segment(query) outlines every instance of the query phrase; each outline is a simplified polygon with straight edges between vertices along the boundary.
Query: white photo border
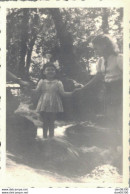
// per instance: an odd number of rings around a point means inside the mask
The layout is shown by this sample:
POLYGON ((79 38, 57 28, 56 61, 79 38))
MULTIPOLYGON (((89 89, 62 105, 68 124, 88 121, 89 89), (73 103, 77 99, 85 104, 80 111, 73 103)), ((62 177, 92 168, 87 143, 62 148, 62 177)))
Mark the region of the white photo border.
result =
MULTIPOLYGON (((1 26, 0 24, 1 32, 1 44, 0 42, 1 51, 0 56, 1 54, 1 79, 1 106, 1 124, 2 122, 1 131, 1 146, 2 154, 1 152, 2 158, 2 168, 1 172, 3 181, 2 186, 7 187, 8 187, 8 182, 6 179, 6 175, 5 176, 6 169, 6 94, 5 90, 6 86, 6 9, 11 8, 63 8, 61 7, 72 8, 80 7, 82 8, 111 7, 120 7, 124 8, 124 21, 123 46, 124 54, 123 81, 123 182, 120 184, 115 183, 105 184, 88 184, 86 183, 82 184, 78 183, 62 184, 54 184, 52 183, 51 187, 74 187, 78 188, 89 187, 114 187, 130 187, 128 186, 129 178, 129 159, 128 161, 129 153, 129 18, 130 20, 129 12, 130 2, 127 0, 106 0, 102 1, 98 0, 76 1, 56 1, 52 0, 54 1, 38 1, 22 1, 16 2, 11 1, 5 2, 0 2, 1 12, 0 10, 1 18, 1 26), (4 174, 5 178, 3 180, 4 174)), ((42 187, 47 187, 51 186, 46 183, 42 187)), ((29 185, 24 185, 24 187, 29 187, 29 185)), ((38 185, 34 185, 35 188, 38 185)))

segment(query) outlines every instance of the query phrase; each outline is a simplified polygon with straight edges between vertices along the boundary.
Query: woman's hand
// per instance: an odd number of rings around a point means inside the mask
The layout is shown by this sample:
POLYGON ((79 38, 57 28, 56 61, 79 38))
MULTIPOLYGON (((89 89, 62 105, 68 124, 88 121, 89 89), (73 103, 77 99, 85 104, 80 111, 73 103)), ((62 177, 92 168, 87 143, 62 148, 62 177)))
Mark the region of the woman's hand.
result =
POLYGON ((74 95, 79 94, 82 90, 84 88, 75 88, 73 92, 72 91, 72 95, 74 95))

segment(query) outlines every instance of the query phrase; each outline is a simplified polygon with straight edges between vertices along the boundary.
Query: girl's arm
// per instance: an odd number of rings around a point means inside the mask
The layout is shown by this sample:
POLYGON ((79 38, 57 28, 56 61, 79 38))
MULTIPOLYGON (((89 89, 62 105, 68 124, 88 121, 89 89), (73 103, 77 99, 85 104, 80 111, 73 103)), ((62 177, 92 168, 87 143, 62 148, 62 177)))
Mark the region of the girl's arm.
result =
POLYGON ((31 92, 31 94, 35 94, 39 92, 40 92, 42 85, 42 81, 41 79, 38 83, 37 87, 34 89, 32 89, 28 87, 26 88, 26 92, 30 94, 31 92))
POLYGON ((60 95, 65 96, 69 96, 67 97, 72 96, 73 92, 67 92, 64 91, 60 93, 62 94, 60 95))
POLYGON ((58 81, 58 83, 59 93, 63 96, 72 96, 73 92, 65 92, 64 89, 63 85, 61 81, 58 81))

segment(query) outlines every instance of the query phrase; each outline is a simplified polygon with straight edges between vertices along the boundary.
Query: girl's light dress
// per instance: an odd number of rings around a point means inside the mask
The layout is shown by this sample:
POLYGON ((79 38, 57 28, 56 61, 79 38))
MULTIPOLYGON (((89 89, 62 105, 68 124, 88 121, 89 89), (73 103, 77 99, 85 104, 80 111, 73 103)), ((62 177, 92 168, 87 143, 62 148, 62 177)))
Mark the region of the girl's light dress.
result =
POLYGON ((62 82, 58 80, 54 80, 50 81, 45 79, 43 80, 41 79, 38 84, 36 89, 35 90, 36 92, 40 92, 40 97, 38 101, 38 104, 36 110, 38 112, 43 112, 41 111, 48 112, 53 112, 57 113, 59 112, 63 112, 63 107, 62 103, 61 96, 62 95, 64 94, 64 90, 62 82))

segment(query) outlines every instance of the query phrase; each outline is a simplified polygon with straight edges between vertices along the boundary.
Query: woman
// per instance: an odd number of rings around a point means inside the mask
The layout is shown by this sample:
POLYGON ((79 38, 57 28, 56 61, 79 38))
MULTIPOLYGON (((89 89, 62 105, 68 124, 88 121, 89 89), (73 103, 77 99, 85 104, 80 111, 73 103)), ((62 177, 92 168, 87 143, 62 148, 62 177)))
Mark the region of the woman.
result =
POLYGON ((99 35, 94 38, 92 42, 96 54, 100 57, 98 61, 97 68, 97 74, 81 89, 79 90, 91 88, 94 85, 100 80, 101 80, 105 83, 106 93, 105 97, 106 113, 107 118, 114 122, 117 126, 118 128, 122 127, 122 121, 121 123, 122 117, 122 87, 123 83, 122 79, 123 73, 123 58, 122 54, 119 53, 119 50, 117 45, 112 39, 109 35, 99 35))

